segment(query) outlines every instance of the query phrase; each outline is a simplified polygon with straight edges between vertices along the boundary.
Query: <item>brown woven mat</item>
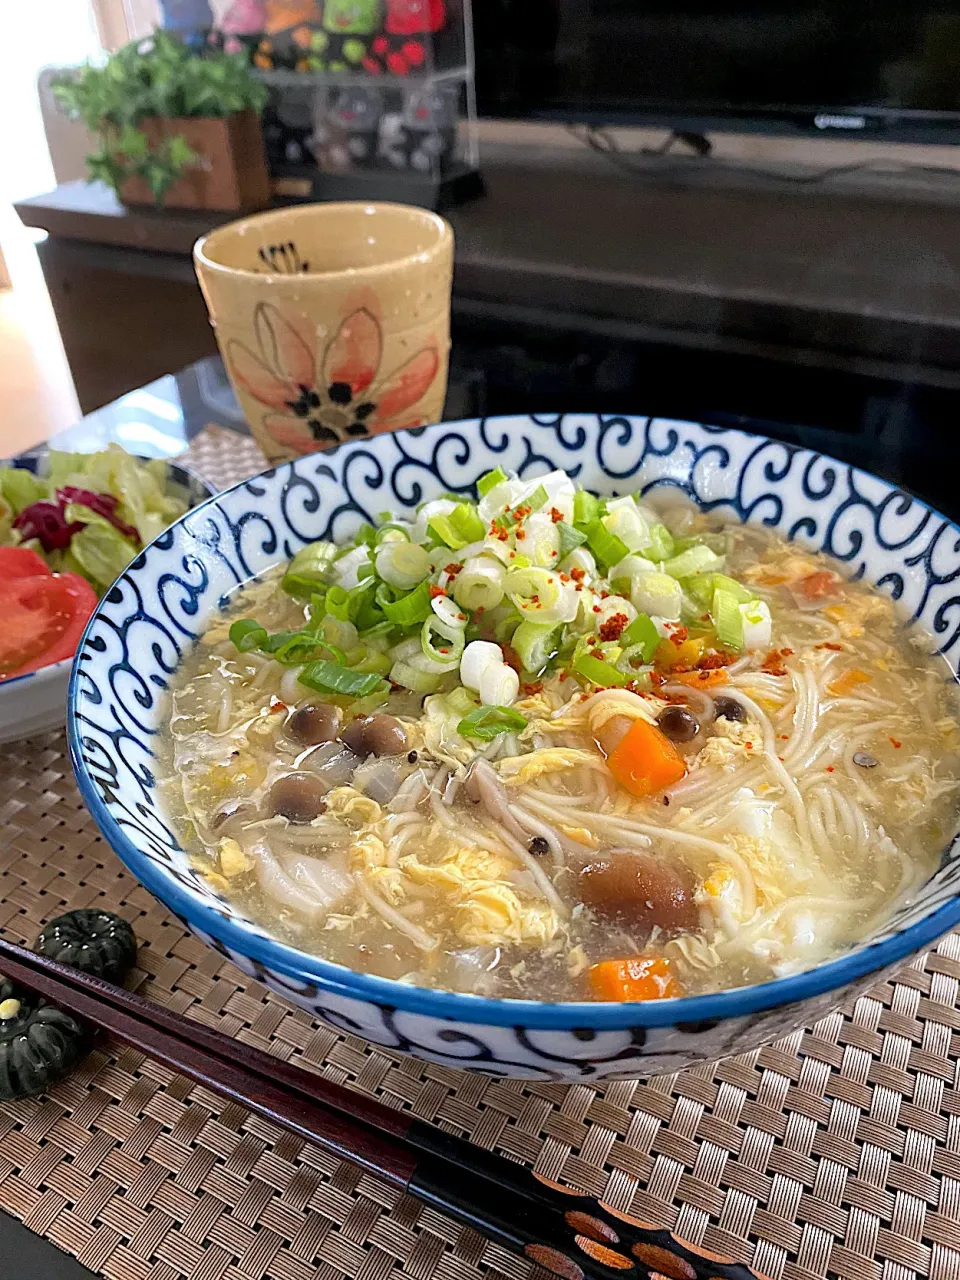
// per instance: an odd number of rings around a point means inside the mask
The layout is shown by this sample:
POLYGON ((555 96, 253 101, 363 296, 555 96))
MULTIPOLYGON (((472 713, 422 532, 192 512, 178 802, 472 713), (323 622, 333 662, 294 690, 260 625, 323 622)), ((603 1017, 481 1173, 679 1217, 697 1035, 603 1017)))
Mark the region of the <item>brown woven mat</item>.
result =
MULTIPOLYGON (((298 1058, 327 1075, 581 1187, 710 1249, 742 1259, 777 1280, 837 1275, 852 1280, 960 1280, 960 1011, 960 936, 956 935, 847 1010, 756 1054, 645 1083, 562 1086, 494 1080, 406 1060, 321 1026, 261 988, 194 939, 126 872, 100 838, 74 787, 61 733, 0 749, 0 928, 31 942, 43 921, 67 908, 98 904, 123 911, 141 938, 144 994, 284 1058, 298 1058)), ((136 1052, 106 1048, 44 1098, 0 1106, 0 1206, 95 1270, 117 1280, 385 1280, 398 1270, 416 1280, 524 1279, 527 1265, 357 1171, 184 1081, 136 1052)), ((197 440, 187 461, 221 486, 258 469, 252 443, 215 428, 197 440)))

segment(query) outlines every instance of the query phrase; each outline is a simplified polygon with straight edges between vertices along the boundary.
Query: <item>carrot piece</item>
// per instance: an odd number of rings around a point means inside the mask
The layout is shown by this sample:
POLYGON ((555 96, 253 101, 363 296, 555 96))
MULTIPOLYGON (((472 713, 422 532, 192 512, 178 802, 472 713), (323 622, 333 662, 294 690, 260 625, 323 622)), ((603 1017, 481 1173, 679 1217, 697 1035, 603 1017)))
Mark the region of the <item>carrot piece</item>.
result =
POLYGON ((635 796, 642 797, 654 794, 680 780, 687 771, 683 758, 675 747, 657 727, 642 719, 637 719, 608 757, 607 765, 617 782, 635 796))
POLYGON ((871 681, 872 676, 860 668, 853 668, 842 673, 836 680, 829 684, 828 689, 830 693, 839 696, 844 696, 852 692, 856 686, 871 681))
POLYGON ((591 994, 595 1000, 609 1002, 634 1002, 682 996, 682 988, 671 971, 670 962, 666 958, 634 956, 622 959, 604 961, 593 965, 589 971, 589 981, 591 994))
POLYGON ((729 680, 729 675, 723 667, 706 670, 698 670, 690 672, 674 674, 671 678, 692 688, 711 688, 726 684, 729 680))
POLYGON ((805 576, 795 584, 794 589, 808 600, 822 599, 835 594, 839 582, 838 575, 828 570, 820 570, 805 576))

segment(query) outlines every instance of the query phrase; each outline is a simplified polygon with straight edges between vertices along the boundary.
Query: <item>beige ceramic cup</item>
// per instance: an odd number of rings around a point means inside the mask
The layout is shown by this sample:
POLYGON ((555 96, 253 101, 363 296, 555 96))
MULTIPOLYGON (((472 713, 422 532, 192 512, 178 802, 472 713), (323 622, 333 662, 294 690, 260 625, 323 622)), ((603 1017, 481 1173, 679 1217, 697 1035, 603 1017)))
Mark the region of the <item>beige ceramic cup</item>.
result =
POLYGON ((441 418, 447 379, 454 233, 446 220, 429 211, 397 204, 357 202, 308 205, 278 210, 231 223, 200 239, 194 250, 195 267, 227 371, 256 440, 272 464, 358 437, 436 422, 441 418))

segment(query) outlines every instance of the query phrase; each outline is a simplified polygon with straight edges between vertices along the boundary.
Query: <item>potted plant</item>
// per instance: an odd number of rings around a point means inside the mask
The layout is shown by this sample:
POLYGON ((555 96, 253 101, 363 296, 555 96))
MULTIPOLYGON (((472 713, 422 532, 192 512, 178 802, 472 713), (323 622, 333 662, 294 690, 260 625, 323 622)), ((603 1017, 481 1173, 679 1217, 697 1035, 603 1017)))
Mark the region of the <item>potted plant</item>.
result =
POLYGON ((245 54, 214 50, 194 51, 168 32, 157 30, 152 37, 123 46, 101 66, 88 64, 59 78, 54 87, 60 107, 83 122, 100 144, 87 158, 90 181, 101 180, 114 189, 123 202, 238 211, 261 208, 269 204, 270 190, 259 117, 266 98, 266 89, 252 77, 245 54))

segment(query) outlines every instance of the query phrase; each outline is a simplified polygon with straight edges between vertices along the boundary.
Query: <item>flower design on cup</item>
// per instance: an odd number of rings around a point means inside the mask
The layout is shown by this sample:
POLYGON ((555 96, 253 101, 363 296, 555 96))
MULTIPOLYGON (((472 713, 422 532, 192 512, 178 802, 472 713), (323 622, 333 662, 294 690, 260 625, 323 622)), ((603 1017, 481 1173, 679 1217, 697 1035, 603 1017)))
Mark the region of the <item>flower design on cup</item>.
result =
POLYGON ((270 303, 261 303, 255 308, 253 325, 257 351, 234 339, 227 344, 227 359, 234 379, 259 403, 271 411, 263 417, 263 426, 276 442, 302 455, 349 439, 426 424, 414 409, 433 383, 441 364, 436 343, 428 344, 391 373, 380 377, 383 342, 380 324, 370 309, 361 306, 346 316, 318 359, 309 339, 298 328, 296 322, 270 303))

